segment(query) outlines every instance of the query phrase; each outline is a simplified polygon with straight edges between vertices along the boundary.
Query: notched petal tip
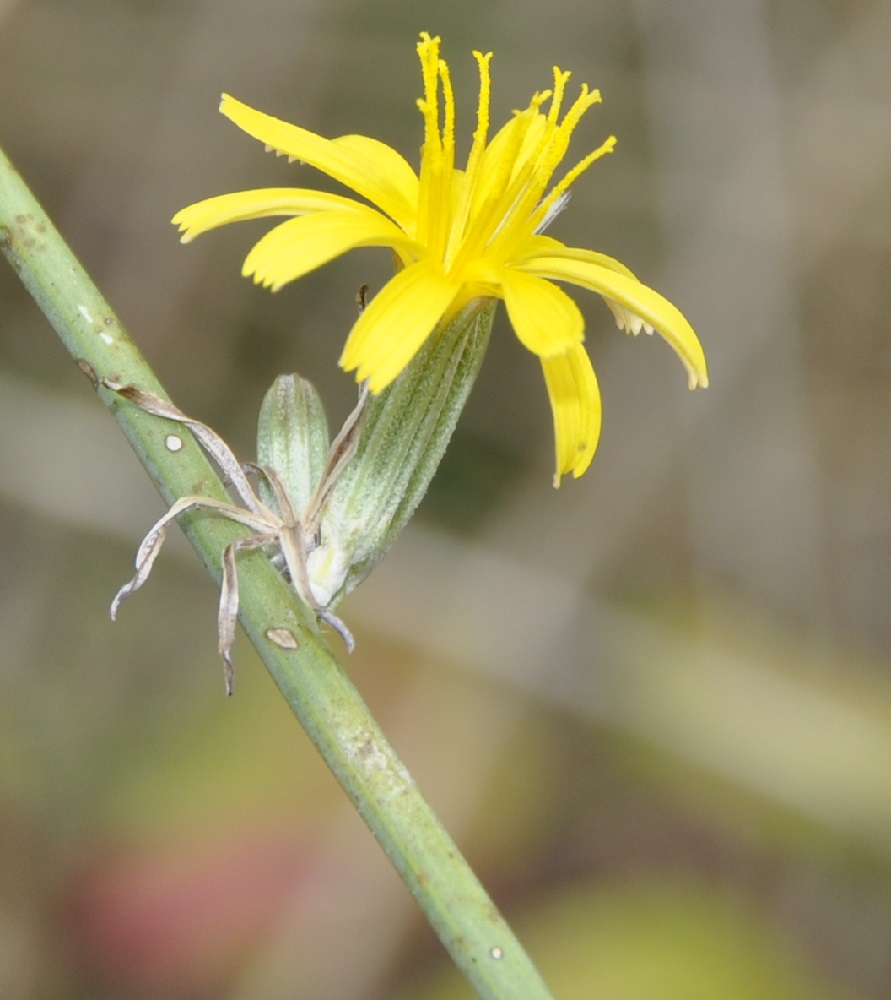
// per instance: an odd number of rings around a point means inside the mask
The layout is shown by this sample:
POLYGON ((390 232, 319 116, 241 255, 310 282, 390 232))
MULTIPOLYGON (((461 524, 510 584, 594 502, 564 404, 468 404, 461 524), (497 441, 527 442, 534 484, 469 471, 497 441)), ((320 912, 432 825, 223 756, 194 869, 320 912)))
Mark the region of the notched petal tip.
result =
POLYGON ((706 369, 699 371, 691 367, 687 367, 688 383, 688 387, 691 391, 697 388, 709 388, 709 378, 706 369))
POLYGON ((611 299, 603 298, 613 313, 618 328, 635 337, 642 332, 651 336, 655 331, 653 326, 631 310, 611 299))
POLYGON ((179 239, 181 243, 186 244, 191 242, 204 231, 196 222, 194 212, 196 205, 203 204, 199 202, 181 209, 172 217, 170 221, 179 231, 179 239))
POLYGON ((284 286, 285 282, 281 281, 277 281, 274 277, 255 268, 243 268, 241 273, 243 277, 250 278, 254 284, 270 291, 274 293, 278 291, 284 286))

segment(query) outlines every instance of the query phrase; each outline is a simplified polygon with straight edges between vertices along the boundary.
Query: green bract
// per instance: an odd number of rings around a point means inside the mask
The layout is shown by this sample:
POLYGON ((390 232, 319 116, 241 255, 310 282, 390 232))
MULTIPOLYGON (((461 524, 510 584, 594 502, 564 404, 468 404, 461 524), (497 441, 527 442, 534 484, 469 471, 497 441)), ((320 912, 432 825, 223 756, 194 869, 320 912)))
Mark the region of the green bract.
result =
MULTIPOLYGON (((306 547, 306 575, 314 597, 322 607, 333 607, 362 581, 388 549, 420 503, 443 456, 485 354, 495 310, 495 301, 486 299, 469 303, 445 328, 428 342, 393 383, 377 396, 362 392, 359 404, 329 449, 325 417, 315 389, 297 375, 280 376, 269 390, 261 408, 257 448, 260 464, 274 469, 301 521, 306 547)), ((262 486, 264 503, 276 507, 268 485, 262 486)))
POLYGON ((319 546, 308 557, 309 576, 319 601, 331 605, 358 585, 386 552, 420 503, 442 458, 481 365, 492 326, 496 304, 494 300, 476 300, 464 308, 439 334, 428 340, 409 365, 390 386, 378 395, 368 395, 355 452, 344 468, 321 512, 319 546))
MULTIPOLYGON (((329 439, 325 414, 321 401, 313 385, 297 374, 279 376, 263 399, 259 415, 257 434, 257 461, 260 466, 275 470, 297 513, 306 511, 314 489, 322 477, 329 448, 329 439)), ((264 503, 274 510, 278 505, 270 484, 261 478, 258 491, 264 503)))

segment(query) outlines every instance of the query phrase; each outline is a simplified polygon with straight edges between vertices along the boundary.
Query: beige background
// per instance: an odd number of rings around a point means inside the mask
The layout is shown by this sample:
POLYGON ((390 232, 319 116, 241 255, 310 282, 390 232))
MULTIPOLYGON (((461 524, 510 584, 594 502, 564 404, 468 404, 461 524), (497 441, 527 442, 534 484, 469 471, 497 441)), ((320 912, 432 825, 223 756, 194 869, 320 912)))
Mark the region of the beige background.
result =
MULTIPOLYGON (((493 119, 497 122, 549 83, 555 63, 605 94, 578 134, 579 157, 613 131, 620 145, 581 180, 553 235, 615 255, 684 309, 706 345, 713 387, 690 395, 681 366, 661 341, 619 335, 601 301, 579 294, 604 398, 604 435, 591 472, 553 492, 550 416, 538 368, 501 318, 482 375, 433 491, 389 558, 342 609, 359 642, 349 668, 435 805, 563 997, 891 997, 891 479, 888 309, 891 218, 891 4, 884 0, 720 0, 477 4, 272 0, 167 3, 0 1, 0 138, 183 409, 212 424, 248 459, 261 394, 279 371, 298 370, 318 384, 333 420, 350 408, 355 388, 335 366, 361 283, 387 280, 386 253, 357 252, 273 296, 239 277, 241 259, 264 225, 234 226, 182 248, 167 220, 184 203, 237 188, 318 181, 269 155, 216 113, 220 91, 329 136, 354 131, 381 137, 415 160, 420 136, 417 30, 441 33, 458 95, 459 133, 469 139, 475 108, 474 48, 493 49, 493 119)), ((106 609, 161 501, 8 267, 0 268, 0 851, 0 993, 5 997, 466 997, 400 886, 279 702, 247 644, 238 639, 239 693, 225 703, 215 649, 215 593, 183 544, 168 547, 148 587, 110 625, 106 609)))

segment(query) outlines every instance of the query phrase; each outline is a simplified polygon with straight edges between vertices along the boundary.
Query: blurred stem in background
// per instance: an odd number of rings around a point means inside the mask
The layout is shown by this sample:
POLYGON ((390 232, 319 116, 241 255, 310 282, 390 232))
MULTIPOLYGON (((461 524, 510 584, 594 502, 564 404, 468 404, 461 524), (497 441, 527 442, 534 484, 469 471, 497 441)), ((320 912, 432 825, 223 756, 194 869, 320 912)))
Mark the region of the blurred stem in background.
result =
MULTIPOLYGON (((240 620, 292 710, 379 842, 455 961, 481 997, 543 1000, 551 995, 541 977, 400 762, 361 697, 319 634, 313 617, 263 553, 253 551, 240 560, 240 620), (282 645, 282 628, 294 641, 282 645)), ((119 399, 101 380, 137 385, 140 389, 166 398, 163 388, 115 316, 4 154, 0 151, 0 247, 78 365, 122 429, 168 506, 180 497, 199 494, 224 503, 231 498, 199 446, 182 425, 176 425, 183 446, 172 452, 169 443, 171 424, 119 399)), ((187 537, 215 579, 220 582, 222 549, 246 532, 227 520, 189 512, 180 519, 187 537)))

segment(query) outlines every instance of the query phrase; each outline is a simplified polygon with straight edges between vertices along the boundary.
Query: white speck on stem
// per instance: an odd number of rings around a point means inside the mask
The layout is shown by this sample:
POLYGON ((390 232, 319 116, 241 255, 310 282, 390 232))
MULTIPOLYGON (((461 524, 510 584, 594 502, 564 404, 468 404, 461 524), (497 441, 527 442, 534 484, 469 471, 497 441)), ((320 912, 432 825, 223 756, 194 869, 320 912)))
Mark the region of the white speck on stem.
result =
POLYGON ((266 637, 272 642, 281 648, 291 650, 299 648, 299 643, 297 637, 290 630, 283 628, 271 628, 266 631, 266 637))
POLYGON ((174 434, 169 434, 165 439, 165 444, 168 450, 175 453, 181 450, 183 446, 183 439, 174 434))
MULTIPOLYGON (((95 324, 95 320, 87 306, 83 304, 78 304, 77 309, 78 313, 90 324, 95 324)), ((104 331, 100 331, 99 336, 105 344, 110 345, 114 344, 114 339, 112 335, 104 331)), ((106 319, 106 325, 110 321, 106 319)))
POLYGON ((494 946, 489 950, 489 954, 492 959, 498 961, 502 959, 504 954, 503 949, 498 946, 494 946))
POLYGON ((353 730, 345 732, 344 746, 354 768, 378 782, 378 794, 385 798, 401 794, 407 785, 411 784, 412 780, 405 768, 388 745, 380 743, 377 735, 360 726, 353 730))

